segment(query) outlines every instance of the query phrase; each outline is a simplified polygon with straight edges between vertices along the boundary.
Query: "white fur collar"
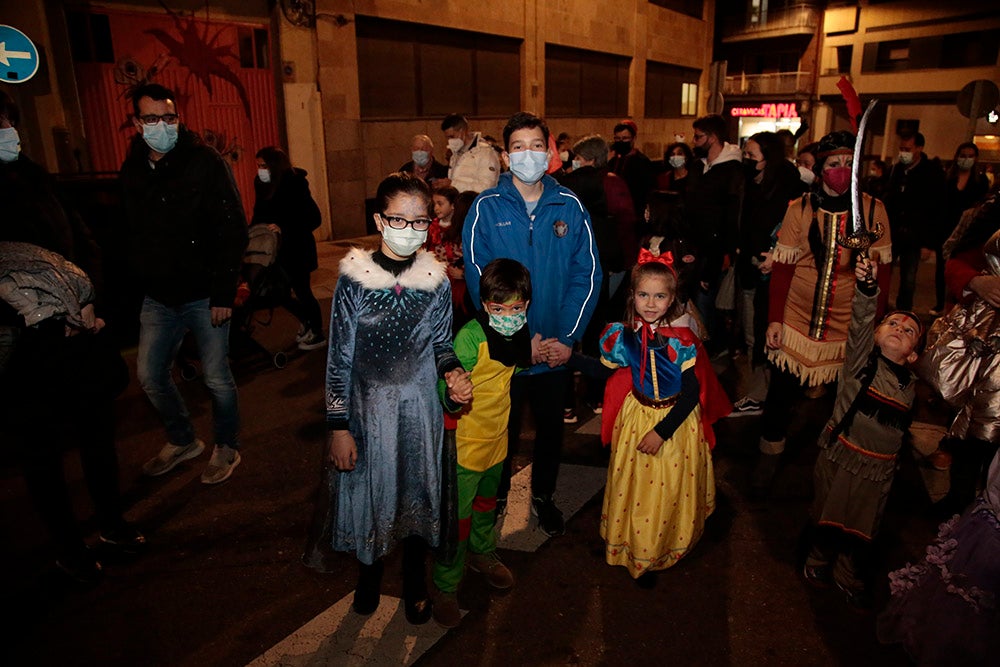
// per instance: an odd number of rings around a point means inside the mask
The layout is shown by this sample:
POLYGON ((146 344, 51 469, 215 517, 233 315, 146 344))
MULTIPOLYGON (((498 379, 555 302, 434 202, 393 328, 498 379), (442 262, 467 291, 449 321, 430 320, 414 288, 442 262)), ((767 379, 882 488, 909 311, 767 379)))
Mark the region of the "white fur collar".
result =
POLYGON ((397 277, 374 262, 372 258, 374 252, 358 248, 352 248, 339 264, 340 273, 357 282, 366 289, 387 289, 398 285, 404 288, 430 292, 435 291, 447 277, 445 266, 437 260, 433 254, 423 250, 418 250, 413 264, 397 277))

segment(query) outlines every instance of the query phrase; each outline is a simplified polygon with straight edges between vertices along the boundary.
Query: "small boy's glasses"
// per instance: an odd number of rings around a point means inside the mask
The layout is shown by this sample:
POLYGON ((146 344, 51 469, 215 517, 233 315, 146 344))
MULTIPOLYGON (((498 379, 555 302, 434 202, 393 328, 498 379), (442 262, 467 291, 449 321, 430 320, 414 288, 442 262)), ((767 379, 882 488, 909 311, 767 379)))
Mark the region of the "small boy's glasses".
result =
POLYGON ((384 220, 392 229, 404 229, 408 226, 412 226, 415 231, 426 231, 429 227, 432 221, 426 218, 421 218, 414 220, 409 220, 405 218, 397 216, 393 216, 382 214, 384 220))
POLYGON ((152 126, 157 124, 162 119, 166 124, 171 125, 176 124, 179 118, 178 114, 171 113, 161 114, 163 115, 149 114, 139 116, 139 118, 144 125, 152 126))

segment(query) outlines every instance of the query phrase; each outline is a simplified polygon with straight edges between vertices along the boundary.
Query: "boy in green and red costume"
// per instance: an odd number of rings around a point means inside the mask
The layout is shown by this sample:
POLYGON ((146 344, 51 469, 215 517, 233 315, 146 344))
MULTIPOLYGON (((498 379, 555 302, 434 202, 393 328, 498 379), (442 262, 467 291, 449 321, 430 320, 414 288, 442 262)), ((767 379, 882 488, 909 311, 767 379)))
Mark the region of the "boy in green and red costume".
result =
POLYGON ((531 296, 530 276, 527 269, 514 259, 502 258, 491 261, 484 269, 480 281, 482 310, 456 334, 454 346, 456 356, 471 375, 474 399, 466 406, 452 406, 441 391, 445 406, 453 413, 455 426, 446 430, 445 439, 453 438, 457 449, 458 543, 454 558, 439 557, 433 568, 433 578, 436 589, 433 610, 434 619, 443 627, 456 627, 461 619, 456 594, 466 563, 475 571, 483 573, 492 587, 503 589, 513 586, 513 575, 496 555, 496 534, 494 530, 497 491, 507 450, 511 379, 516 369, 531 366, 531 342, 526 323, 526 315, 531 296))

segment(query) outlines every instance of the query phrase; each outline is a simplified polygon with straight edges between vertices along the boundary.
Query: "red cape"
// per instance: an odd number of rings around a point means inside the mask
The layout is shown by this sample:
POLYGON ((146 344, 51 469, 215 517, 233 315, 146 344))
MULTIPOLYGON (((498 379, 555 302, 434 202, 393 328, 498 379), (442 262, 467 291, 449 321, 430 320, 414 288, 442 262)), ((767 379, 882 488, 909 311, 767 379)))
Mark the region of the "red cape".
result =
MULTIPOLYGON (((711 425, 716 421, 730 414, 732 410, 732 405, 728 396, 719 382, 700 339, 689 329, 685 327, 657 328, 658 333, 677 339, 684 345, 695 345, 697 352, 694 370, 699 383, 699 400, 702 411, 702 423, 705 436, 712 450, 715 445, 715 435, 711 425)), ((607 446, 611 442, 614 424, 626 396, 632 390, 632 380, 630 368, 621 368, 606 381, 602 417, 602 442, 607 446)))

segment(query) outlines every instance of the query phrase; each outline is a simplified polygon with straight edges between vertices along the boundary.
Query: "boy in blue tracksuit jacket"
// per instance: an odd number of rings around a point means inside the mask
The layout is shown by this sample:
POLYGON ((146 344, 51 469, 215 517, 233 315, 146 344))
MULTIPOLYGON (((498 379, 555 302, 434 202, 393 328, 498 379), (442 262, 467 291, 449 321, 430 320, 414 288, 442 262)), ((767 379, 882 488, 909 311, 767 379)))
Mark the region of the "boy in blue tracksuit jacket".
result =
POLYGON ((566 368, 574 343, 580 340, 594 311, 601 286, 601 270, 589 215, 576 196, 545 173, 549 160, 549 131, 543 119, 523 111, 512 116, 504 129, 505 150, 501 157, 511 171, 501 175, 497 187, 482 192, 473 204, 463 230, 463 249, 468 289, 474 303, 480 303, 479 281, 482 270, 492 259, 506 257, 519 261, 531 272, 533 301, 527 324, 532 335, 532 368, 516 375, 512 383, 508 457, 498 493, 498 516, 505 509, 510 480, 510 455, 516 452, 524 404, 529 403, 536 422, 532 482, 532 511, 538 518, 539 528, 551 536, 564 532, 563 516, 552 501, 563 437, 562 398, 565 392, 566 368))

